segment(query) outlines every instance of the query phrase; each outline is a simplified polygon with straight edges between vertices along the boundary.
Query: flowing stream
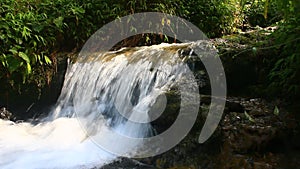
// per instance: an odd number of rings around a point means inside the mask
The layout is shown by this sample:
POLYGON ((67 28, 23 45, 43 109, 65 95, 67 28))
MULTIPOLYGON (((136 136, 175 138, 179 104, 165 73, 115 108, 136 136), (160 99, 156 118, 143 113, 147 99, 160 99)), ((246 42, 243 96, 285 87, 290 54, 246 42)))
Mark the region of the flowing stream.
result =
POLYGON ((103 148, 93 138, 99 139, 117 150, 124 156, 131 157, 143 147, 143 141, 129 142, 119 140, 107 139, 112 131, 130 137, 145 138, 156 134, 149 122, 157 118, 163 112, 166 102, 165 93, 176 85, 178 79, 185 78, 185 74, 189 68, 185 62, 186 57, 191 57, 190 53, 184 51, 193 45, 187 44, 163 44, 147 47, 125 48, 115 51, 94 53, 80 58, 68 67, 65 77, 65 81, 59 99, 47 118, 43 119, 37 124, 32 124, 28 122, 16 123, 10 121, 0 120, 0 169, 48 169, 87 168, 100 167, 116 160, 119 156, 103 148))

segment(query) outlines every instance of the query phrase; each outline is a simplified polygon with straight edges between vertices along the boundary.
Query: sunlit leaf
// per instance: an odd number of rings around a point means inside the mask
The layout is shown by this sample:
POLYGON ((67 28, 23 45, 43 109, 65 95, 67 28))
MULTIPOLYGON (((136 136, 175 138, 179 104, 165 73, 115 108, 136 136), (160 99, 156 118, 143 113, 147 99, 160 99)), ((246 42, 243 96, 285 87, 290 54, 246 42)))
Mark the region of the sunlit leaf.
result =
POLYGON ((276 105, 273 112, 274 115, 278 116, 280 112, 279 111, 278 107, 276 105))
POLYGON ((31 74, 32 71, 31 66, 28 62, 27 64, 27 74, 31 74))
POLYGON ((14 55, 18 53, 18 51, 14 49, 9 49, 10 52, 14 55))
POLYGON ((30 63, 30 59, 29 58, 25 53, 21 52, 19 52, 19 57, 20 57, 25 61, 27 62, 25 63, 30 63))
POLYGON ((59 16, 59 17, 53 20, 53 23, 57 26, 55 27, 61 28, 63 26, 63 22, 64 18, 61 16, 59 16))
POLYGON ((247 119, 252 122, 255 123, 255 120, 245 111, 244 113, 247 119))
POLYGON ((50 64, 49 65, 52 63, 50 59, 46 56, 44 56, 46 64, 50 64))

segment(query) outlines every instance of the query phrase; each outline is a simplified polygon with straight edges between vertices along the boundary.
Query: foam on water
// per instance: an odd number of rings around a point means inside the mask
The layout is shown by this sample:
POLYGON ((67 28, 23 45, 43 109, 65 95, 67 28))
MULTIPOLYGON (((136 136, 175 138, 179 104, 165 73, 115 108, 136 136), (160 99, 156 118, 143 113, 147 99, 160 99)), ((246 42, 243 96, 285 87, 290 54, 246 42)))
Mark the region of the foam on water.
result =
POLYGON ((59 118, 51 122, 44 123, 34 126, 29 123, 21 123, 17 124, 7 121, 0 120, 0 158, 1 156, 0 164, 0 168, 5 169, 14 169, 18 168, 39 169, 46 168, 44 169, 61 168, 80 168, 84 166, 87 168, 95 166, 100 166, 113 160, 116 157, 101 149, 89 139, 86 139, 86 135, 75 118, 59 118))

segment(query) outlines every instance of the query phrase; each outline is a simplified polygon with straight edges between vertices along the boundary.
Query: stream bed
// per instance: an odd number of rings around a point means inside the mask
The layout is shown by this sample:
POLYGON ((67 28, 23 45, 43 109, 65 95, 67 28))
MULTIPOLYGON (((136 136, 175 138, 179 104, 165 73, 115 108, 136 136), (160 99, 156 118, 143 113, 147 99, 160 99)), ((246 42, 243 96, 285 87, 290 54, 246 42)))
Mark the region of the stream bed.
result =
POLYGON ((41 113, 38 104, 27 104, 25 110, 38 115, 24 118, 24 113, 9 111, 15 106, 2 107, 0 111, 0 125, 1 129, 0 138, 0 168, 26 168, 30 169, 41 168, 49 169, 56 168, 133 169, 161 168, 180 169, 241 169, 299 169, 300 149, 299 123, 294 116, 294 112, 287 110, 288 104, 278 98, 268 99, 256 98, 248 86, 255 85, 262 73, 251 50, 238 58, 230 57, 238 53, 235 49, 247 49, 247 45, 231 45, 223 40, 216 39, 210 41, 222 47, 220 56, 224 66, 228 82, 229 95, 225 101, 225 108, 220 122, 213 134, 205 143, 199 144, 198 138, 206 119, 211 101, 215 96, 210 96, 210 88, 207 74, 198 60, 194 60, 190 44, 165 44, 130 49, 126 48, 117 51, 84 58, 68 67, 64 84, 62 75, 66 70, 62 71, 57 89, 53 92, 48 90, 44 98, 54 100, 59 96, 57 103, 48 104, 45 113, 41 113), (137 137, 146 137, 161 133, 170 127, 177 117, 180 104, 180 95, 172 81, 185 77, 187 68, 192 69, 199 89, 201 102, 196 121, 191 130, 178 145, 159 155, 143 158, 136 158, 140 147, 143 147, 143 142, 123 142, 118 139, 114 140, 109 133, 113 130, 126 135, 137 137), (117 111, 126 110, 124 116, 131 115, 136 119, 144 121, 149 117, 145 114, 141 115, 136 113, 158 106, 158 110, 163 109, 157 101, 163 93, 166 97, 168 102, 161 117, 148 124, 137 124, 129 122, 117 111), (96 143, 88 138, 110 138, 104 143, 113 147, 127 157, 122 157, 108 152, 100 148, 96 143), (91 124, 98 124, 86 130, 82 130, 82 126, 91 124), (114 102, 123 100, 122 104, 114 106, 114 102), (147 53, 156 56, 149 59, 147 53), (126 79, 133 83, 123 83, 126 79), (247 92, 241 92, 247 87, 247 92), (78 121, 78 117, 85 119, 78 121), (181 62, 186 63, 186 68, 181 62))

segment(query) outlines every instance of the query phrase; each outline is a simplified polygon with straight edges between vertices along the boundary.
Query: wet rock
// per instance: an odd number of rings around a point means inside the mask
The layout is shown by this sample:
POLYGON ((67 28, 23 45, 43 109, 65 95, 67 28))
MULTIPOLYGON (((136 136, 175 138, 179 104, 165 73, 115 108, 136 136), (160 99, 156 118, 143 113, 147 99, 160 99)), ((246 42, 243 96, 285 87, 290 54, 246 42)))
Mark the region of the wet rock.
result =
MULTIPOLYGON (((230 99, 231 98, 226 98, 225 103, 226 103, 225 106, 225 111, 228 112, 241 112, 243 113, 245 109, 244 108, 244 107, 239 101, 230 99)), ((204 104, 208 105, 211 104, 211 96, 207 95, 201 95, 201 98, 200 98, 202 106, 204 104)), ((224 98, 213 97, 216 99, 222 99, 224 98)))
POLYGON ((173 123, 176 119, 180 109, 180 93, 175 89, 173 90, 171 90, 166 93, 165 93, 167 100, 167 104, 164 111, 160 116, 160 117, 155 120, 151 122, 151 124, 158 134, 163 132, 169 128, 173 123))
POLYGON ((250 151, 259 150, 263 149, 273 139, 279 131, 283 130, 284 126, 279 117, 272 112, 274 108, 267 104, 263 101, 259 99, 250 99, 248 100, 241 100, 240 103, 245 108, 245 112, 243 114, 234 112, 229 113, 225 115, 221 123, 222 132, 224 136, 223 138, 225 143, 228 144, 232 151, 240 153, 246 153, 250 151))
MULTIPOLYGON (((170 168, 175 169, 187 169, 189 168, 194 169, 199 168, 214 169, 215 163, 213 159, 207 154, 207 150, 204 149, 204 147, 211 148, 215 146, 211 145, 200 145, 197 141, 197 137, 194 136, 196 135, 190 133, 187 137, 183 139, 181 143, 176 146, 168 151, 160 155, 154 157, 150 157, 146 159, 142 159, 140 160, 144 163, 150 164, 160 169, 170 168)), ((217 148, 217 144, 213 144, 216 146, 217 148)), ((211 156, 214 153, 210 153, 211 156)))
MULTIPOLYGON (((127 158, 122 158, 117 161, 110 164, 104 166, 98 169, 157 169, 154 166, 142 163, 136 160, 127 158)), ((94 169, 96 169, 95 167, 94 169)))
MULTIPOLYGON (((266 148, 273 140, 279 137, 278 133, 282 132, 285 128, 283 120, 279 115, 274 114, 274 103, 269 103, 262 99, 253 99, 230 97, 226 99, 226 111, 219 125, 219 126, 209 140, 203 144, 199 144, 197 140, 198 138, 209 108, 211 96, 205 95, 201 95, 201 109, 199 113, 201 113, 191 131, 178 145, 167 152, 157 156, 139 160, 142 162, 154 166, 157 168, 172 168, 176 169, 185 168, 191 168, 222 169, 226 168, 237 169, 243 168, 256 169, 260 168, 269 169, 278 168, 280 156, 269 152, 266 148)), ((168 116, 175 116, 171 112, 168 116)))
POLYGON ((263 63, 263 59, 267 56, 271 56, 276 55, 275 50, 260 50, 260 47, 256 44, 263 43, 268 36, 265 35, 274 32, 272 27, 264 29, 257 27, 249 29, 245 32, 237 33, 239 34, 228 35, 221 38, 217 38, 211 40, 218 50, 218 54, 222 62, 226 76, 227 83, 228 93, 232 95, 238 95, 245 94, 248 96, 253 96, 261 94, 259 91, 258 84, 261 84, 267 80, 267 71, 263 63), (253 90, 256 86, 258 89, 253 90))
POLYGON ((233 154, 226 150, 219 154, 217 158, 218 160, 218 165, 215 167, 218 169, 239 169, 243 168, 248 169, 273 169, 278 168, 278 163, 279 157, 271 153, 269 153, 258 155, 252 155, 248 154, 244 155, 240 154, 233 154))

